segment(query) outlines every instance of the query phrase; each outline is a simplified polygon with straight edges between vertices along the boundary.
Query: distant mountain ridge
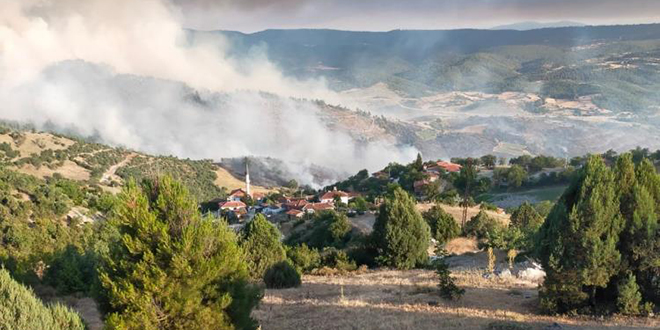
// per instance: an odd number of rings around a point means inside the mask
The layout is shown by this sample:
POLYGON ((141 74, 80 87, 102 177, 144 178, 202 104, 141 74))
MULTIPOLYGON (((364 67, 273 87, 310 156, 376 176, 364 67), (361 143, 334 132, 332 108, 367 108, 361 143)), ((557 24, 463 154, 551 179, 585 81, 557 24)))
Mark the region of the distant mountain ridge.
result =
POLYGON ((543 22, 527 21, 525 22, 520 22, 509 24, 497 26, 490 28, 490 30, 515 30, 522 31, 538 29, 550 28, 573 27, 583 27, 588 25, 579 22, 569 21, 547 22, 543 22))

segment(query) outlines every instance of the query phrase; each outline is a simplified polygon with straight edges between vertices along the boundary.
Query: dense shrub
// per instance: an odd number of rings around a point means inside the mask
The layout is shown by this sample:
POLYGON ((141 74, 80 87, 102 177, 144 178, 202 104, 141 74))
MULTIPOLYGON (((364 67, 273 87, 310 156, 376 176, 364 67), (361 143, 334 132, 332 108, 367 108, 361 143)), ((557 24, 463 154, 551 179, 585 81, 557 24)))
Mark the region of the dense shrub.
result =
POLYGON ((282 261, 273 265, 272 267, 267 270, 264 276, 264 281, 267 288, 273 289, 277 289, 290 288, 297 287, 301 285, 301 277, 298 271, 290 262, 286 261, 282 261))
POLYGON ((12 279, 6 270, 0 268, 0 329, 5 330, 34 329, 63 330, 84 330, 85 326, 78 314, 64 306, 58 305, 52 305, 46 306, 36 297, 32 291, 12 279))
POLYGON ((444 211, 441 206, 435 205, 429 210, 423 213, 423 217, 426 221, 430 228, 431 233, 431 237, 435 239, 439 244, 443 244, 460 234, 460 227, 453 217, 444 211))
POLYGON ((320 254, 317 250, 313 248, 309 248, 304 242, 302 245, 298 245, 293 247, 287 247, 286 252, 287 257, 292 263, 296 269, 302 273, 307 273, 312 271, 313 269, 318 268, 321 262, 321 258, 320 254))
POLYGON ((84 253, 74 246, 71 245, 62 251, 56 254, 46 272, 44 279, 45 282, 57 289, 58 293, 63 294, 70 294, 78 292, 86 294, 91 292, 92 286, 96 277, 96 261, 92 255, 84 253))
POLYGON ((357 265, 345 252, 331 247, 324 250, 322 254, 321 261, 322 266, 325 267, 341 271, 352 271, 357 269, 357 265))
POLYGON ((246 254, 248 267, 251 275, 254 279, 262 278, 267 270, 273 265, 286 259, 286 254, 282 243, 280 242, 281 234, 277 228, 272 224, 261 214, 257 214, 252 221, 247 224, 243 231, 241 245, 246 254))
POLYGON ((236 236, 225 222, 202 218, 197 208, 197 204, 182 185, 168 177, 146 181, 139 187, 133 182, 129 182, 120 195, 118 204, 109 222, 118 232, 120 238, 110 244, 110 249, 101 255, 99 273, 103 289, 101 296, 109 303, 108 328, 115 329, 254 329, 258 325, 249 315, 261 297, 259 289, 249 284, 249 272, 236 236))
POLYGON ((428 258, 427 250, 430 242, 430 228, 416 209, 416 202, 402 188, 396 188, 381 206, 379 213, 374 225, 374 230, 372 234, 373 243, 378 252, 377 262, 382 265, 402 269, 409 269, 419 265, 427 264, 428 258))

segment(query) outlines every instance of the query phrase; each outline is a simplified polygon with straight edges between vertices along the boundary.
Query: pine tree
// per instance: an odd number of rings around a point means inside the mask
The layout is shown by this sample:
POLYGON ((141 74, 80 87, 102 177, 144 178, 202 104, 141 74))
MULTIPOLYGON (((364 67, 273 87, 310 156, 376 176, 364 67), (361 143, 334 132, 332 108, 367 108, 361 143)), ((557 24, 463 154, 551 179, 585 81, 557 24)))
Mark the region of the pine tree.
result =
POLYGON ((402 189, 397 187, 381 206, 380 211, 375 223, 372 238, 379 255, 377 259, 380 265, 404 269, 409 269, 426 263, 428 259, 427 251, 430 240, 430 229, 415 207, 415 201, 402 189))
POLYGON ((634 316, 640 314, 640 310, 642 299, 638 286, 636 282, 636 277, 629 271, 626 276, 619 281, 618 285, 617 308, 621 314, 634 316))
POLYGON ((138 329, 142 330, 161 329, 255 329, 257 324, 249 315, 260 299, 260 291, 248 283, 249 275, 243 252, 238 244, 236 235, 230 230, 225 222, 202 218, 193 199, 183 185, 168 177, 144 182, 142 188, 130 181, 119 197, 119 201, 110 222, 118 231, 120 239, 111 243, 109 252, 102 254, 99 267, 99 274, 103 288, 100 296, 109 302, 108 329, 138 329))
POLYGON ((613 173, 598 156, 591 156, 578 174, 575 180, 563 195, 543 225, 539 234, 539 256, 546 273, 546 280, 540 293, 543 307, 554 312, 564 312, 589 305, 595 305, 596 291, 607 286, 613 276, 618 273, 621 256, 617 248, 623 222, 621 218, 613 173))
POLYGON ((256 279, 262 278, 267 270, 273 265, 286 259, 286 253, 280 240, 281 234, 277 228, 272 224, 261 214, 257 214, 252 221, 245 226, 243 234, 243 239, 241 244, 246 254, 248 266, 251 276, 256 279))
POLYGON ((429 226, 431 231, 431 237, 438 241, 439 244, 443 244, 460 234, 460 227, 453 217, 444 211, 442 207, 438 205, 434 205, 431 209, 423 213, 423 217, 429 226))
POLYGON ((660 218, 660 176, 656 171, 656 169, 652 162, 648 159, 644 159, 641 163, 637 165, 636 170, 636 178, 638 183, 645 188, 652 196, 656 203, 655 210, 660 218))

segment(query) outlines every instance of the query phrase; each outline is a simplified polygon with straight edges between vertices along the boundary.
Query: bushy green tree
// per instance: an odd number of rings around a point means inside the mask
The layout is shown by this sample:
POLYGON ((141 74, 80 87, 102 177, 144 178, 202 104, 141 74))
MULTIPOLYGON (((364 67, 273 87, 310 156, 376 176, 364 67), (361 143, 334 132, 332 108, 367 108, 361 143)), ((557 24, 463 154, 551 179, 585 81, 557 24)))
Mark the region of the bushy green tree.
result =
POLYGON ((361 212, 366 212, 368 209, 368 203, 363 197, 359 196, 355 198, 350 202, 349 202, 348 206, 356 211, 361 212))
POLYGON ((402 188, 395 188, 391 196, 387 197, 381 207, 373 229, 372 240, 378 252, 377 262, 382 265, 402 269, 409 269, 426 263, 428 259, 427 251, 430 239, 430 229, 420 214, 416 209, 414 200, 402 188))
POLYGON ((145 181, 141 187, 130 181, 120 195, 110 224, 117 229, 119 239, 111 242, 109 251, 101 256, 99 274, 103 289, 100 295, 108 304, 107 327, 111 329, 254 329, 258 324, 249 316, 261 297, 260 291, 248 283, 249 276, 244 254, 237 241, 237 237, 225 222, 202 218, 197 208, 197 204, 182 185, 168 177, 145 181))
POLYGON ((434 205, 432 208, 422 214, 430 229, 431 233, 431 237, 438 241, 439 244, 443 244, 456 237, 460 234, 460 227, 453 217, 444 211, 442 207, 438 205, 434 205))
POLYGON ((617 245, 623 222, 620 215, 614 175, 598 156, 592 156, 578 174, 575 180, 563 195, 541 228, 539 236, 539 255, 546 274, 545 282, 540 292, 542 307, 550 312, 564 312, 589 306, 595 306, 597 291, 606 287, 613 275, 618 274, 621 257, 617 245))
POLYGON ((281 234, 278 229, 261 214, 257 214, 245 227, 243 231, 243 238, 241 244, 246 254, 248 267, 250 271, 251 276, 256 279, 263 277, 265 272, 273 265, 286 259, 286 253, 280 240, 281 234))
POLYGON ((265 272, 264 279, 267 288, 274 289, 280 289, 297 287, 301 285, 301 278, 300 274, 296 268, 288 261, 282 261, 277 263, 272 266, 265 272))
POLYGON ((320 254, 317 250, 313 248, 309 248, 304 242, 303 244, 291 247, 286 247, 286 253, 287 257, 298 270, 302 273, 307 273, 320 266, 321 258, 320 254))
POLYGON ((523 249, 529 251, 533 249, 535 237, 545 219, 541 217, 533 206, 527 202, 525 202, 514 211, 511 217, 510 231, 518 230, 521 236, 521 245, 515 249, 523 249))
POLYGON ((315 215, 312 224, 311 232, 307 235, 305 235, 295 242, 289 242, 296 244, 305 243, 312 248, 322 249, 326 247, 330 247, 343 248, 350 239, 352 227, 346 215, 333 211, 323 211, 315 215))
POLYGON ((38 329, 59 330, 83 330, 86 328, 82 320, 78 314, 68 308, 61 305, 44 305, 34 294, 31 290, 12 279, 6 270, 0 268, 0 330, 38 329))
POLYGON ((534 207, 528 202, 525 202, 518 207, 511 215, 511 225, 523 229, 528 229, 532 231, 536 231, 542 224, 544 220, 538 213, 534 207))
POLYGON ((498 230, 501 230, 503 226, 495 219, 487 214, 485 211, 481 210, 478 214, 471 218, 465 225, 463 230, 465 235, 475 237, 479 239, 483 239, 488 237, 491 234, 498 230))

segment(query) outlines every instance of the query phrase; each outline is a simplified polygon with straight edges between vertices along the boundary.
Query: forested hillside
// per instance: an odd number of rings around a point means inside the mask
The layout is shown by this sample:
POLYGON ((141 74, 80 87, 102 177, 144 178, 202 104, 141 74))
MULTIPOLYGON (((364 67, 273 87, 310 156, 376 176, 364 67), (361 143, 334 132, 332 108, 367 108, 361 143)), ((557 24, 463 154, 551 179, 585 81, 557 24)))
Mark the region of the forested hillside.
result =
POLYGON ((234 44, 233 51, 236 55, 247 53, 253 46, 266 46, 267 56, 287 73, 300 77, 326 77, 334 88, 341 90, 368 87, 380 82, 386 83, 390 89, 414 97, 449 91, 479 91, 491 93, 516 92, 528 92, 539 93, 541 97, 576 100, 581 97, 593 95, 596 106, 615 111, 645 112, 658 101, 658 66, 660 62, 660 24, 645 25, 548 28, 526 31, 496 30, 403 31, 379 32, 358 32, 327 30, 271 30, 250 34, 223 32, 234 44))

